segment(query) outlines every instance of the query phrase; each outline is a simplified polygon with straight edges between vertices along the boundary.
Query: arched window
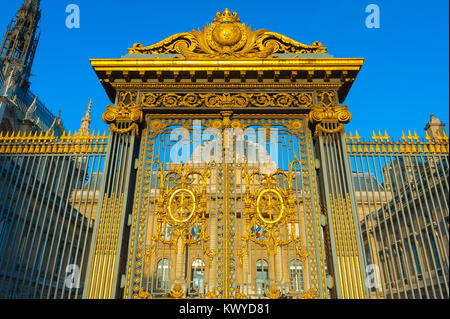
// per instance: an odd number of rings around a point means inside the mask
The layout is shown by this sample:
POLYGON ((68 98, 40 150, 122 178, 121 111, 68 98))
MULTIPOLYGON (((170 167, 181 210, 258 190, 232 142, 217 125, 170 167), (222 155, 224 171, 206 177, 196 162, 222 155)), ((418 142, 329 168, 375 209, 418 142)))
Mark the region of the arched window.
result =
POLYGON ((203 293, 204 285, 205 268, 205 264, 201 259, 197 259, 193 261, 191 269, 191 290, 192 292, 196 292, 203 293))
POLYGON ((260 259, 256 261, 256 294, 259 295, 263 295, 265 290, 265 285, 268 279, 268 277, 269 265, 267 261, 263 259, 260 259))
POLYGON ((302 264, 299 260, 294 259, 290 262, 289 266, 290 288, 291 290, 296 291, 302 292, 305 289, 304 284, 304 276, 302 264))
POLYGON ((160 260, 157 265, 157 279, 156 288, 159 289, 168 289, 169 287, 169 260, 165 258, 160 260))

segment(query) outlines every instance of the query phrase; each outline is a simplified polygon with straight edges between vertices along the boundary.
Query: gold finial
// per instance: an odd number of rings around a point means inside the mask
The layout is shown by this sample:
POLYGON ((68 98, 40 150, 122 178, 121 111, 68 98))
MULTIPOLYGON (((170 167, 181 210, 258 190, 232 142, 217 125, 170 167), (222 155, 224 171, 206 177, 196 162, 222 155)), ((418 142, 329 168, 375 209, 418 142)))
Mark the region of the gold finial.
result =
POLYGON ((215 19, 212 21, 215 23, 240 23, 240 20, 236 12, 231 13, 227 7, 221 14, 221 12, 217 12, 215 19))
POLYGON ((414 129, 413 131, 414 135, 413 133, 413 138, 416 143, 419 141, 419 137, 414 129))
POLYGON ((375 140, 375 143, 378 139, 378 137, 377 137, 375 132, 373 129, 372 133, 373 131, 373 135, 372 138, 374 142, 375 140))
POLYGON ((360 137, 357 130, 355 130, 355 138, 358 143, 360 141, 360 137))
POLYGON ((402 137, 401 137, 404 142, 408 141, 407 140, 407 138, 403 130, 402 131, 402 137))
POLYGON ((354 137, 351 131, 350 131, 348 136, 347 137, 350 142, 353 142, 354 141, 354 137))
POLYGON ((386 142, 389 142, 390 138, 389 134, 388 136, 386 129, 385 132, 385 133, 384 137, 386 142))
POLYGON ((430 136, 428 131, 426 131, 425 136, 425 137, 428 142, 431 142, 432 140, 430 136))

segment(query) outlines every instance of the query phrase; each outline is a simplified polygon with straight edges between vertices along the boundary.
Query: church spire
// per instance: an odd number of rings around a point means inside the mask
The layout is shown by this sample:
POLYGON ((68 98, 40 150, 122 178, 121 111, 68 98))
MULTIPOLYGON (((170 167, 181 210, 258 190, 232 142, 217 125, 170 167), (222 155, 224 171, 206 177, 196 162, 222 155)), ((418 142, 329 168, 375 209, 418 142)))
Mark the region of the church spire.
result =
POLYGON ((89 102, 87 110, 85 115, 82 119, 82 123, 80 129, 78 133, 82 135, 89 135, 90 131, 90 124, 92 121, 90 115, 91 114, 92 98, 89 102))
POLYGON ((37 34, 38 25, 41 15, 40 4, 40 0, 26 0, 19 9, 15 19, 13 19, 7 28, 0 49, 0 68, 3 74, 7 73, 7 70, 13 69, 19 73, 18 86, 25 90, 29 88, 29 80, 31 69, 39 39, 39 34, 37 34))

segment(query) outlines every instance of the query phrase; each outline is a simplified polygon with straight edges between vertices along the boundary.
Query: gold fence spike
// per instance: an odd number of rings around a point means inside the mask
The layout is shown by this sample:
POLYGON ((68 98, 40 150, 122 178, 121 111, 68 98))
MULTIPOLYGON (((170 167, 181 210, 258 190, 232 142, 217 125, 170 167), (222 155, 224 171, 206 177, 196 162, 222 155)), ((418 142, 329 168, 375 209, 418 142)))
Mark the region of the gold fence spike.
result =
POLYGON ((374 130, 372 131, 373 133, 372 139, 375 143, 377 141, 377 137, 374 130))
POLYGON ((427 130, 426 133, 426 139, 430 144, 432 141, 432 140, 427 130))
POLYGON ((351 142, 349 143, 353 142, 353 136, 351 132, 349 132, 349 135, 346 135, 348 142, 351 142))
POLYGON ((445 142, 448 142, 448 137, 445 131, 446 130, 444 130, 442 135, 445 142))
POLYGON ((360 137, 357 130, 355 130, 355 138, 358 143, 360 141, 360 137))

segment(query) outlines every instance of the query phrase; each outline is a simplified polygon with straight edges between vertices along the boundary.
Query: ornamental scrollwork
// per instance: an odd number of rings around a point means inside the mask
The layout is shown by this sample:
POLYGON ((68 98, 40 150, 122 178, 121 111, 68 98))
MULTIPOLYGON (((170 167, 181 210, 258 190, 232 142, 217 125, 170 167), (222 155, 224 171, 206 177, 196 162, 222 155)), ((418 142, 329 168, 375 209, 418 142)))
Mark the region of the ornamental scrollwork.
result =
POLYGON ((106 124, 109 124, 113 132, 120 134, 125 134, 136 130, 136 134, 140 133, 139 132, 139 124, 141 124, 143 120, 142 106, 136 104, 136 100, 137 92, 121 92, 119 96, 119 102, 115 105, 108 105, 106 110, 103 114, 102 118, 106 124), (119 122, 127 124, 126 127, 119 127, 119 122))
MULTIPOLYGON (((296 177, 292 166, 288 172, 278 170, 271 174, 265 174, 257 170, 249 171, 244 163, 243 176, 245 183, 244 205, 245 204, 244 214, 246 221, 246 226, 245 233, 242 238, 243 243, 250 241, 261 246, 265 246, 268 252, 274 255, 278 247, 284 246, 294 243, 296 248, 296 252, 301 261, 305 261, 307 254, 302 244, 301 238, 295 233, 296 213, 296 209, 297 201, 294 195, 293 186, 293 181, 296 177), (265 237, 259 238, 252 236, 252 229, 259 226, 264 226, 265 237), (287 187, 282 188, 279 186, 281 177, 287 181, 287 187), (281 235, 282 227, 288 230, 288 235, 283 239, 281 235)), ((241 260, 246 251, 245 245, 238 255, 238 259, 241 260)))
POLYGON ((313 103, 312 94, 303 92, 301 93, 260 93, 256 94, 242 93, 233 94, 229 93, 217 94, 203 94, 189 93, 184 95, 172 93, 167 94, 157 93, 143 93, 141 100, 142 107, 198 107, 203 105, 210 108, 229 107, 243 108, 252 106, 255 107, 289 107, 293 106, 300 107, 310 107, 313 103))
POLYGON ((313 105, 309 114, 309 121, 311 125, 315 126, 315 135, 319 130, 325 133, 333 134, 344 130, 344 124, 349 123, 352 117, 346 105, 336 105, 334 93, 325 91, 318 93, 319 101, 318 105, 313 105), (338 126, 332 129, 324 127, 323 122, 338 123, 338 126))
POLYGON ((173 298, 178 299, 182 298, 184 294, 184 290, 182 286, 179 284, 175 284, 170 291, 169 296, 169 297, 173 298))
POLYGON ((315 54, 326 53, 327 49, 319 42, 315 42, 311 45, 306 45, 293 40, 283 35, 263 29, 252 31, 251 27, 241 22, 236 12, 231 13, 227 8, 224 12, 218 12, 212 24, 208 25, 202 30, 180 33, 171 36, 160 42, 150 46, 145 47, 140 43, 136 43, 133 47, 128 49, 130 54, 181 54, 187 59, 237 59, 248 58, 252 59, 274 57, 274 54, 281 53, 291 53, 296 54, 313 53, 315 54))
POLYGON ((160 180, 159 195, 157 199, 157 203, 156 214, 157 218, 156 233, 152 236, 153 245, 150 254, 156 252, 153 248, 158 241, 172 246, 178 249, 177 243, 181 240, 183 249, 188 245, 195 244, 201 241, 208 242, 209 237, 207 231, 208 222, 206 214, 207 197, 206 188, 207 180, 210 176, 207 167, 203 173, 186 165, 177 164, 177 168, 173 170, 162 170, 157 174, 160 180), (194 226, 196 231, 196 236, 189 236, 194 226))

